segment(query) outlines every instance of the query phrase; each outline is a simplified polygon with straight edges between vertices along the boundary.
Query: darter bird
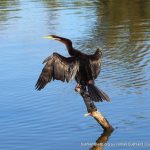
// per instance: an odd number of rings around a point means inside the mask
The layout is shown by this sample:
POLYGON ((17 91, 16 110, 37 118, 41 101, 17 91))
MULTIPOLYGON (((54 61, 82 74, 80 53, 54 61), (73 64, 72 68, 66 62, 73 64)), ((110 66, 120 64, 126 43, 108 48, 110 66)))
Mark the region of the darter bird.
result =
POLYGON ((101 64, 101 59, 102 53, 100 49, 97 49, 94 54, 88 55, 81 52, 73 47, 72 41, 66 38, 61 37, 54 35, 50 35, 45 37, 46 38, 52 39, 60 42, 64 44, 65 44, 66 47, 70 56, 71 57, 65 57, 55 52, 44 60, 43 63, 46 63, 41 73, 35 86, 37 90, 40 90, 44 88, 47 84, 53 80, 60 80, 63 82, 68 82, 74 79, 76 80, 77 84, 75 90, 79 92, 81 87, 85 87, 87 89, 91 99, 92 100, 96 102, 103 101, 103 100, 110 101, 110 99, 108 95, 100 89, 99 88, 95 86, 94 80, 96 79, 100 72, 101 64))

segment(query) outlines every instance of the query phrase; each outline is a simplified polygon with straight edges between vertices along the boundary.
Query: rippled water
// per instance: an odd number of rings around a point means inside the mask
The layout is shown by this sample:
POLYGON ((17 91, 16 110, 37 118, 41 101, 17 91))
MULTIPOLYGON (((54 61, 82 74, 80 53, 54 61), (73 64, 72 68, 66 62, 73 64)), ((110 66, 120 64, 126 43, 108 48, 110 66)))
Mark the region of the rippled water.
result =
MULTIPOLYGON (((74 81, 69 84, 62 83, 57 81, 52 83, 40 92, 35 91, 34 86, 40 72, 43 66, 41 63, 43 59, 55 51, 66 56, 68 55, 63 45, 54 41, 49 41, 41 38, 42 36, 50 34, 57 34, 72 39, 76 48, 86 53, 93 53, 97 47, 103 47, 103 62, 101 74, 96 81, 96 84, 108 93, 112 99, 112 103, 96 103, 98 108, 116 129, 109 138, 108 144, 133 142, 140 143, 148 143, 150 140, 150 119, 149 115, 150 111, 150 105, 149 101, 150 93, 150 19, 150 0, 111 0, 107 1, 103 0, 86 1, 82 0, 59 0, 55 1, 41 0, 0 0, 0 51, 1 55, 0 60, 0 129, 0 149, 5 150, 28 150, 26 149, 47 150, 59 149, 71 150, 90 149, 92 146, 101 135, 103 130, 92 117, 84 118, 83 115, 86 111, 82 98, 74 92, 75 83, 74 81), (82 145, 87 142, 92 145, 82 145)), ((104 149, 133 149, 133 147, 105 146, 104 149)), ((135 146, 134 149, 149 149, 149 146, 135 146)))

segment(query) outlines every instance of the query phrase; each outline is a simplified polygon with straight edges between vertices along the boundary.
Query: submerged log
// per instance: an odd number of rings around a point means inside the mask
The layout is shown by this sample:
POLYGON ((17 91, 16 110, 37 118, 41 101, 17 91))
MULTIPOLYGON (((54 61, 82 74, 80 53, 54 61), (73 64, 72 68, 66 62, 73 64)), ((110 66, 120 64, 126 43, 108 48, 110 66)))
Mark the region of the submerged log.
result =
POLYGON ((79 92, 82 97, 86 106, 88 114, 85 116, 91 116, 101 125, 105 132, 106 131, 113 131, 114 129, 109 123, 105 117, 97 110, 97 108, 94 103, 91 99, 88 92, 85 87, 81 86, 83 87, 80 87, 80 90, 77 90, 78 94, 79 92))

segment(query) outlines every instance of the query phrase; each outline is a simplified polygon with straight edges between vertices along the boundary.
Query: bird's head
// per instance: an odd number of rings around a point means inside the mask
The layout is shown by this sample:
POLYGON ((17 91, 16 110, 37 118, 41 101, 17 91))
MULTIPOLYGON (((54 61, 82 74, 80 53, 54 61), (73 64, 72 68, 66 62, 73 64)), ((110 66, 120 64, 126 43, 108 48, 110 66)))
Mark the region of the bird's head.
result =
POLYGON ((42 38, 45 38, 54 40, 64 43, 66 45, 68 45, 72 44, 71 40, 61 37, 60 37, 56 35, 49 35, 42 38))

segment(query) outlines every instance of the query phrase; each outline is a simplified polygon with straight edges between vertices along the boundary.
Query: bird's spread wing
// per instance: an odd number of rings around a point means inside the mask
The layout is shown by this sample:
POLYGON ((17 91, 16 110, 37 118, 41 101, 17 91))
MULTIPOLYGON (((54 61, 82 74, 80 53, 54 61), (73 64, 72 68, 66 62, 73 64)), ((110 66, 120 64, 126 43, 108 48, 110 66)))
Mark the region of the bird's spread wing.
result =
POLYGON ((96 79, 100 72, 101 66, 101 59, 102 53, 100 49, 97 49, 95 53, 93 55, 89 55, 89 60, 90 66, 92 73, 93 78, 96 79))
POLYGON ((74 78, 76 74, 79 69, 79 65, 78 60, 74 57, 67 57, 69 58, 64 57, 57 53, 53 53, 53 55, 45 59, 43 63, 47 63, 46 64, 43 69, 35 86, 37 90, 40 90, 45 87, 46 84, 52 80, 60 80, 64 82, 64 81, 68 82, 74 78))

